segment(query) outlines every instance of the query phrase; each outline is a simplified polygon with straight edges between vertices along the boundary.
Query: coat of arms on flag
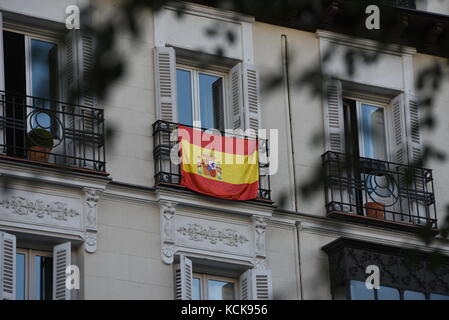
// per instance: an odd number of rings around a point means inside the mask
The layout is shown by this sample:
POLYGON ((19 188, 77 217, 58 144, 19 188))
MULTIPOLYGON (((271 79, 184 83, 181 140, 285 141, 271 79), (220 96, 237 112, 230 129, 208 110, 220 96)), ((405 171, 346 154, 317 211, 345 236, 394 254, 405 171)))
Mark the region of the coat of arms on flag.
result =
POLYGON ((248 200, 256 198, 258 194, 259 179, 258 160, 258 146, 257 139, 224 136, 212 134, 196 129, 179 125, 178 133, 182 157, 181 158, 181 185, 200 193, 224 199, 241 200, 248 200))

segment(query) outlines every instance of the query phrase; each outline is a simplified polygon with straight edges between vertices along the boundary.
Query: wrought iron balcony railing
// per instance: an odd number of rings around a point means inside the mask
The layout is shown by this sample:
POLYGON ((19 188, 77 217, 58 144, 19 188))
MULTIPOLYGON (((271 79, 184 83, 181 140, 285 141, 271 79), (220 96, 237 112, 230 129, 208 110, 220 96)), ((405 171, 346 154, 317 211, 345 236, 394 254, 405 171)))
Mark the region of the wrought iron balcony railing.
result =
MULTIPOLYGON (((153 124, 153 135, 154 147, 153 152, 155 164, 155 185, 179 185, 181 177, 180 168, 179 164, 175 164, 171 161, 170 156, 171 152, 176 152, 173 147, 175 143, 170 137, 173 131, 178 128, 178 124, 176 123, 159 120, 153 124)), ((259 195, 257 200, 271 201, 270 180, 268 173, 268 169, 269 165, 267 160, 269 153, 269 145, 267 140, 262 139, 258 139, 259 151, 259 195)), ((230 136, 238 136, 228 133, 222 133, 223 135, 230 136)), ((205 129, 200 130, 205 131, 205 129)))
POLYGON ((425 226, 435 230, 437 226, 432 170, 384 161, 365 158, 354 158, 350 155, 333 152, 327 152, 322 156, 324 171, 325 197, 327 214, 332 216, 354 218, 360 221, 384 224, 401 228, 408 228, 412 226, 425 226))
POLYGON ((0 91, 0 158, 73 169, 105 174, 105 162, 104 116, 103 110, 76 105, 68 103, 19 94, 0 91))

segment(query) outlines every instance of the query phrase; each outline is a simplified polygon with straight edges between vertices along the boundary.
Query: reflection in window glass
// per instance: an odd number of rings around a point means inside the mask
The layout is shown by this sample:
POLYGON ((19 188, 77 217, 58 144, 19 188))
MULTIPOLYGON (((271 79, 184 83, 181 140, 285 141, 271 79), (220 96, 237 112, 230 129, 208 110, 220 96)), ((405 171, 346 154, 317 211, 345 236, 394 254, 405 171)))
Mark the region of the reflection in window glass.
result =
POLYGON ((426 300, 424 293, 409 290, 405 290, 404 293, 404 300, 426 300))
POLYGON ((449 300, 449 296, 445 295, 437 294, 432 293, 431 295, 430 293, 430 300, 449 300))
POLYGON ((208 296, 209 300, 231 300, 235 299, 235 294, 234 283, 230 282, 221 281, 215 280, 208 280, 208 296))
POLYGON ((363 147, 363 157, 383 160, 387 160, 386 155, 386 141, 384 108, 363 104, 361 106, 361 128, 363 147))
POLYGON ((16 300, 25 300, 25 254, 19 253, 17 253, 16 256, 16 300))
POLYGON ((192 72, 180 69, 177 69, 176 73, 177 91, 178 113, 178 122, 185 125, 193 125, 192 116, 192 92, 191 77, 191 73, 192 72))
POLYGON ((351 300, 375 300, 374 291, 374 290, 367 289, 365 282, 352 280, 350 282, 350 286, 351 300))
POLYGON ((399 290, 395 288, 380 286, 379 290, 377 292, 378 300, 400 300, 400 297, 399 290))
POLYGON ((192 283, 192 287, 193 285, 192 292, 192 300, 201 300, 201 282, 200 278, 194 277, 193 276, 192 283))
POLYGON ((37 256, 37 254, 34 258, 34 267, 35 271, 34 276, 34 300, 52 300, 52 258, 43 256, 37 256))
POLYGON ((199 76, 200 100, 201 127, 209 129, 210 128, 223 129, 223 120, 222 109, 223 111, 222 102, 223 98, 222 89, 222 78, 216 76, 200 73, 199 76))
MULTIPOLYGON (((51 43, 34 39, 31 39, 31 83, 32 91, 30 95, 47 99, 56 99, 57 93, 56 76, 57 78, 57 48, 56 44, 51 43)), ((38 127, 50 130, 50 117, 45 113, 39 113, 33 120, 38 127)), ((42 108, 49 109, 51 108, 50 101, 38 99, 34 101, 34 105, 42 108)))

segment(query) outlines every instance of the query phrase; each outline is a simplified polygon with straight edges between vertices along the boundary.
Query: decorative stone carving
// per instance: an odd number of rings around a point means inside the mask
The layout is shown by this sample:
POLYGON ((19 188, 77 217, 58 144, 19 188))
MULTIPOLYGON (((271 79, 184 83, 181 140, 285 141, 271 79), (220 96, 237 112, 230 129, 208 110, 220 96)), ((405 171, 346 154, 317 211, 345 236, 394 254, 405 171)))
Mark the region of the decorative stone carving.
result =
POLYGON ((85 194, 85 205, 86 215, 85 225, 87 230, 97 230, 97 206, 101 193, 101 191, 96 189, 84 188, 85 194))
POLYGON ((253 262, 255 269, 266 269, 266 259, 264 258, 255 258, 253 262))
POLYGON ((98 231, 97 222, 97 210, 98 202, 102 193, 102 191, 98 189, 84 188, 85 198, 84 196, 85 201, 84 208, 85 220, 84 247, 87 252, 92 253, 96 251, 97 245, 97 229, 98 231))
POLYGON ((175 243, 175 231, 174 233, 175 225, 175 221, 176 204, 172 202, 164 201, 159 203, 160 207, 161 246, 161 252, 162 260, 167 264, 173 264, 174 254, 176 250, 174 245, 175 243))
POLYGON ((84 247, 86 251, 90 253, 94 253, 96 251, 97 247, 97 234, 96 232, 86 231, 84 235, 84 247))
POLYGON ((46 202, 40 199, 34 200, 29 200, 24 197, 20 196, 13 196, 7 200, 0 200, 0 206, 11 211, 13 213, 19 215, 33 215, 38 218, 44 218, 45 216, 49 216, 55 220, 64 221, 68 221, 68 219, 78 216, 80 213, 73 209, 69 209, 65 203, 59 201, 51 202, 46 202))
POLYGON ((265 257, 266 253, 265 236, 267 223, 264 217, 254 216, 253 217, 253 222, 255 233, 255 253, 256 257, 265 257))
POLYGON ((219 242, 231 247, 236 247, 249 241, 244 235, 238 234, 235 230, 228 228, 222 230, 218 230, 214 227, 208 227, 206 228, 198 224, 187 224, 187 226, 179 227, 176 231, 185 236, 190 240, 197 241, 208 241, 212 244, 216 244, 219 242))

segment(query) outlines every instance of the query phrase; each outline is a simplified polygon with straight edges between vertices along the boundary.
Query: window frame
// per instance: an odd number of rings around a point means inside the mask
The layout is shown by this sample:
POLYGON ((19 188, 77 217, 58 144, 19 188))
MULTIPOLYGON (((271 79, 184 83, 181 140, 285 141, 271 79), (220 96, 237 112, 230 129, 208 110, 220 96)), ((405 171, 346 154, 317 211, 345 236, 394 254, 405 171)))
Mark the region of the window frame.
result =
POLYGON ((209 296, 208 283, 209 280, 226 282, 235 284, 234 285, 234 294, 235 300, 239 299, 238 291, 239 293, 239 280, 235 278, 220 276, 204 273, 193 273, 192 275, 192 279, 195 278, 199 278, 200 280, 200 300, 209 300, 209 296))
MULTIPOLYGON (((180 69, 181 70, 190 72, 191 92, 192 102, 192 126, 196 128, 204 128, 201 124, 201 113, 200 96, 199 77, 200 73, 208 75, 216 76, 222 78, 223 102, 222 100, 223 110, 223 122, 224 130, 229 127, 230 111, 229 104, 229 100, 228 73, 222 70, 218 70, 212 67, 210 68, 204 68, 196 66, 190 65, 184 61, 182 62, 177 62, 175 68, 176 70, 180 69)), ((220 128, 205 128, 206 129, 212 129, 221 130, 220 128)), ((179 115, 178 117, 178 122, 180 122, 179 115)))
MULTIPOLYGON (((53 43, 57 46, 57 70, 59 74, 62 70, 63 62, 63 48, 64 46, 63 39, 55 35, 45 34, 41 34, 44 32, 40 29, 35 31, 35 32, 27 30, 28 31, 21 30, 20 26, 17 28, 5 26, 3 28, 3 32, 6 31, 15 33, 20 34, 24 36, 25 46, 25 59, 26 81, 26 94, 32 97, 32 82, 31 59, 31 40, 36 40, 53 43)), ((63 95, 63 84, 60 77, 58 77, 57 86, 57 94, 58 96, 53 99, 55 100, 62 100, 60 99, 63 95)))
POLYGON ((24 269, 25 273, 25 295, 24 300, 36 300, 35 297, 35 257, 38 256, 50 257, 53 258, 53 254, 49 251, 37 250, 29 248, 24 248, 16 247, 16 254, 25 254, 25 265, 24 269))
POLYGON ((375 107, 382 108, 384 112, 383 113, 385 128, 385 142, 386 150, 385 148, 386 155, 386 159, 376 159, 379 160, 386 161, 390 161, 390 149, 389 145, 390 143, 389 132, 390 132, 388 124, 388 115, 387 117, 388 106, 383 104, 362 99, 356 99, 355 102, 356 102, 358 133, 359 151, 362 157, 366 158, 364 144, 363 128, 362 109, 363 104, 375 107))

